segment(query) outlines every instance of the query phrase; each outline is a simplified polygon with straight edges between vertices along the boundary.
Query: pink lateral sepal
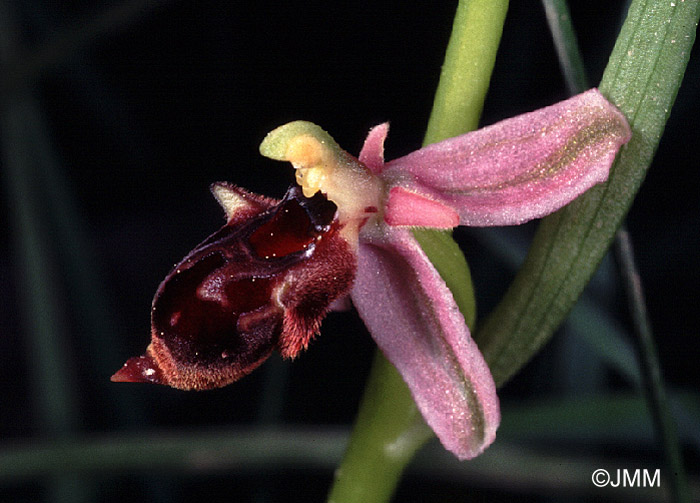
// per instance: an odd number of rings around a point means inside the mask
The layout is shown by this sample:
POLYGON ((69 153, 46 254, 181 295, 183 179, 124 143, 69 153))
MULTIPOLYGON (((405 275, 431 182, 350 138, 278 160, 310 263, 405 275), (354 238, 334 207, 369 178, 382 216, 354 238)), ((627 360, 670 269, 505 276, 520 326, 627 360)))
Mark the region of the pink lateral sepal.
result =
POLYGON ((459 225, 459 214, 452 208, 439 201, 397 186, 390 189, 384 216, 385 221, 392 226, 411 226, 450 229, 459 225))
POLYGON ((554 105, 508 119, 476 131, 431 145, 386 164, 381 176, 387 180, 400 179, 401 185, 429 195, 456 209, 460 215, 460 225, 479 226, 514 225, 549 214, 565 205, 597 183, 605 181, 616 153, 630 138, 631 133, 625 117, 594 88, 586 92, 554 105))
POLYGON ((446 448, 462 459, 474 458, 494 440, 500 418, 500 410, 494 382, 486 362, 472 338, 450 291, 408 229, 394 228, 382 224, 362 229, 356 280, 351 295, 356 308, 379 347, 401 374, 408 386, 424 418, 446 448))
POLYGON ((376 175, 380 173, 384 166, 384 144, 389 128, 389 123, 387 122, 372 128, 369 132, 358 158, 366 166, 376 175))

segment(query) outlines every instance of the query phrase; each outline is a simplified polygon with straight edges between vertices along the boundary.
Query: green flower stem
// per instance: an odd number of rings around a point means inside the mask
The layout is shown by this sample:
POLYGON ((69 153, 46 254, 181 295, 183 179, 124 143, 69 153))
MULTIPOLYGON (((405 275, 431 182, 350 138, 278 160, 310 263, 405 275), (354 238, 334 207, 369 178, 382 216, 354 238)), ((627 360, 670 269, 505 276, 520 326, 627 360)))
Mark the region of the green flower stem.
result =
POLYGON ((432 436, 432 432, 424 422, 402 378, 393 366, 377 351, 352 433, 342 461, 335 475, 335 481, 328 499, 329 503, 368 502, 385 502, 390 500, 403 471, 417 450, 432 436))
MULTIPOLYGON (((337 472, 328 502, 341 503, 376 503, 388 501, 394 492, 403 470, 415 453, 432 435, 416 408, 409 391, 399 374, 381 353, 377 352, 346 454, 337 472)), ((424 143, 428 144, 461 134, 477 127, 491 75, 508 5, 508 0, 460 0, 457 10, 424 143)), ((470 274, 463 255, 449 233, 442 232, 421 231, 414 233, 426 253, 450 288, 469 325, 473 326, 476 308, 470 274)))
POLYGON ((700 1, 666 2, 634 0, 632 4, 599 87, 602 93, 618 106, 628 119, 633 131, 632 139, 621 151, 614 165, 607 183, 594 188, 565 208, 543 220, 537 232, 526 261, 499 306, 488 317, 475 335, 499 386, 505 383, 539 350, 565 318, 606 252, 631 204, 651 162, 682 79, 695 36, 696 25, 700 14, 700 1))
POLYGON ((424 141, 425 145, 459 135, 477 128, 491 76, 508 6, 508 0, 461 0, 458 6, 439 81, 424 141))

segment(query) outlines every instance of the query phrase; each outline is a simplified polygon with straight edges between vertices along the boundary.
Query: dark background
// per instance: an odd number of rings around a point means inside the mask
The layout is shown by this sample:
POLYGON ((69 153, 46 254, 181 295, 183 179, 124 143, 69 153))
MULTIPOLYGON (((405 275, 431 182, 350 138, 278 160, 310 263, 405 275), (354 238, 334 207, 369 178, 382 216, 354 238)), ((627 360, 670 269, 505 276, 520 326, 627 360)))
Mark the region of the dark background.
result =
MULTIPOLYGON (((98 434, 206 431, 229 426, 348 428, 356 411, 375 346, 354 312, 329 316, 311 349, 290 366, 275 357, 252 375, 222 390, 190 394, 162 387, 109 383, 109 376, 130 356, 142 353, 148 341, 150 301, 157 286, 172 265, 223 223, 223 214, 207 190, 210 183, 223 179, 265 195, 280 197, 294 178, 289 166, 260 157, 257 146, 269 130, 293 119, 307 119, 324 127, 347 151, 357 154, 369 127, 390 119, 387 160, 419 148, 429 114, 456 2, 331 2, 211 1, 111 2, 3 1, 3 114, 20 109, 19 122, 3 121, 0 273, 0 442, 12 446, 98 434), (55 385, 66 397, 64 415, 53 416, 44 396, 55 385), (48 333, 36 328, 37 309, 50 319, 48 333), (31 160, 18 172, 9 168, 15 154, 31 160), (34 229, 40 243, 28 244, 27 229, 34 229), (41 271, 39 286, 31 287, 31 272, 41 271)), ((673 391, 696 391, 697 331, 699 217, 697 138, 700 64, 695 50, 656 158, 628 219, 665 377, 673 391)), ((144 470, 94 476, 90 490, 77 491, 65 501, 323 501, 332 470, 273 466, 267 470, 221 471, 188 476, 144 470)), ((620 370, 570 335, 580 329, 605 330, 596 316, 614 321, 631 344, 630 324, 613 261, 608 258, 589 295, 594 309, 585 324, 566 329, 502 391, 504 412, 542 399, 635 390, 620 370)), ((482 120, 484 125, 567 98, 541 3, 529 0, 512 2, 482 120)), ((534 224, 507 230, 458 230, 456 235, 472 267, 481 317, 493 307, 515 272, 503 256, 522 257, 534 224)), ((418 467, 400 487, 396 501, 540 501, 554 490, 537 484, 523 487, 487 478, 425 475, 418 467)), ((624 15, 624 1, 571 2, 572 15, 591 82, 598 83, 624 15)), ((564 455, 586 450, 627 460, 620 467, 662 467, 657 448, 649 434, 633 446, 624 439, 568 437, 560 441, 544 436, 534 443, 564 455)), ((0 501, 58 501, 50 478, 0 479, 0 501)), ((698 460, 698 441, 687 440, 685 452, 691 463, 698 460)), ((551 430, 567 433, 567 423, 552 423, 551 430)), ((588 501, 588 494, 576 493, 571 501, 588 501)))

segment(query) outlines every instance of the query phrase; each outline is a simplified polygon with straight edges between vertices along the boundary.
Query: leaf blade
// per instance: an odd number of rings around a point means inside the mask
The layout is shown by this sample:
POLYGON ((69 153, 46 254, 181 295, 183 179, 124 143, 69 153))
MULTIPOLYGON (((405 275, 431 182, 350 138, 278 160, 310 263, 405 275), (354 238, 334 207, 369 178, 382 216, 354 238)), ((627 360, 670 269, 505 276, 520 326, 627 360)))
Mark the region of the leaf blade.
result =
POLYGON ((499 386, 505 383, 546 343, 566 316, 602 259, 631 204, 649 167, 677 93, 695 37, 695 31, 700 11, 700 1, 689 1, 675 3, 633 2, 600 85, 600 91, 626 115, 633 130, 632 140, 621 150, 606 185, 594 188, 565 208, 542 220, 525 263, 500 304, 485 320, 475 335, 499 386))

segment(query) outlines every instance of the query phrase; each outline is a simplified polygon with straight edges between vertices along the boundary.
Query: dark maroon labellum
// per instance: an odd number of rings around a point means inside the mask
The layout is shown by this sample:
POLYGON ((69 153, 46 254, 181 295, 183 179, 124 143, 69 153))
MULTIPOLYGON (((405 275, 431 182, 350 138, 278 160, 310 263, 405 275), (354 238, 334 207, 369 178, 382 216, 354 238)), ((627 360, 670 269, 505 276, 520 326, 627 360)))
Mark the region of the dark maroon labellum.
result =
POLYGON ((158 288, 152 305, 152 339, 145 355, 130 359, 112 379, 118 381, 154 382, 184 389, 206 389, 226 385, 249 373, 266 359, 275 347, 286 357, 294 357, 318 331, 321 321, 331 303, 348 292, 354 278, 355 258, 346 241, 340 236, 338 223, 334 220, 336 206, 320 194, 307 199, 298 187, 291 187, 283 200, 276 203, 229 185, 216 185, 213 190, 224 191, 233 196, 237 204, 232 212, 229 207, 229 222, 190 252, 168 275, 158 288))

